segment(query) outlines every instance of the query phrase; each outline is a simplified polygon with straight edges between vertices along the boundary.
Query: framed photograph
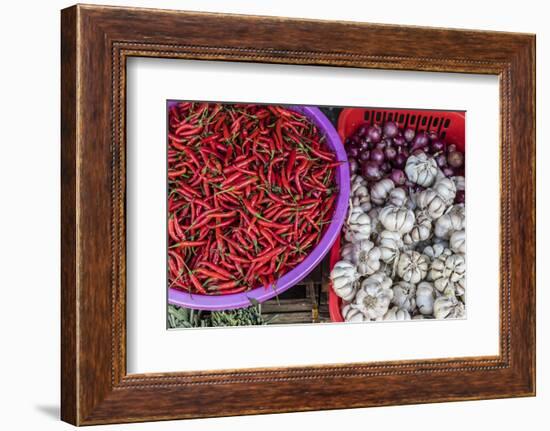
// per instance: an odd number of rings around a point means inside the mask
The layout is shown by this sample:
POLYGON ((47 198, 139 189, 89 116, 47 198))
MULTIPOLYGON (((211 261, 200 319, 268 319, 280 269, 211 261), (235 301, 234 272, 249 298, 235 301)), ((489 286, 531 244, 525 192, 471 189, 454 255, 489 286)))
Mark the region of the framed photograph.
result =
POLYGON ((62 420, 82 425, 528 396, 535 395, 535 39, 534 35, 79 5, 62 10, 62 420))

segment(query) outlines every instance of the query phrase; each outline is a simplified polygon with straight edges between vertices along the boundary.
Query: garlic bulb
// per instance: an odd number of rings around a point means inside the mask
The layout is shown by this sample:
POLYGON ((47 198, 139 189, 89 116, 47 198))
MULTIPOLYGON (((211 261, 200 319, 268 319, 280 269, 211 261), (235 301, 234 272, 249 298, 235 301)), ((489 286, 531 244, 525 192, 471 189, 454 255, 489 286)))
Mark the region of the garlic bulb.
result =
POLYGON ((371 188, 370 193, 372 202, 378 205, 383 205, 387 198, 389 194, 395 187, 395 185, 391 179, 383 179, 375 183, 371 188))
POLYGON ((379 240, 378 244, 380 251, 381 255, 380 257, 383 262, 390 264, 394 262, 395 258, 399 255, 400 249, 403 245, 400 235, 396 232, 385 230, 379 235, 379 240))
POLYGON ((425 247, 423 250, 423 254, 427 255, 432 260, 440 256, 444 251, 446 247, 445 248, 442 244, 436 243, 435 243, 430 246, 425 247))
POLYGON ((465 215, 464 208, 463 204, 458 204, 449 208, 447 212, 436 220, 434 229, 434 233, 437 237, 445 239, 449 239, 451 235, 454 231, 461 230, 465 227, 465 215))
POLYGON ((367 186, 367 182, 360 175, 355 175, 352 180, 350 198, 352 207, 359 207, 365 212, 369 211, 372 208, 370 195, 367 186))
POLYGON ((353 264, 344 260, 336 263, 333 268, 330 274, 330 278, 332 282, 332 288, 337 295, 346 301, 350 301, 354 298, 356 289, 356 282, 359 276, 355 267, 353 264))
POLYGON ((423 210, 428 214, 431 219, 436 219, 442 216, 445 212, 448 206, 443 198, 434 190, 430 188, 422 191, 416 195, 416 203, 419 208, 423 210))
POLYGON ((451 236, 449 242, 451 250, 456 253, 465 254, 466 250, 466 237, 465 230, 461 230, 459 231, 455 231, 451 236))
POLYGON ((436 319, 459 319, 465 317, 465 307, 463 303, 450 291, 446 291, 444 295, 441 296, 434 301, 434 315, 436 319))
POLYGON ((379 218, 385 229, 399 233, 402 235, 409 232, 413 227, 415 221, 415 217, 413 211, 406 208, 393 206, 389 205, 382 209, 379 214, 379 218))
POLYGON ((449 178, 443 177, 445 178, 438 179, 433 186, 432 189, 442 198, 446 205, 451 205, 454 201, 456 194, 457 189, 454 182, 449 178))
POLYGON ((406 245, 415 244, 419 242, 428 240, 430 238, 432 229, 432 220, 426 212, 418 209, 415 213, 415 223, 411 231, 403 236, 403 240, 406 245))
POLYGON ((430 315, 433 313, 433 309, 435 297, 435 292, 432 283, 426 281, 422 281, 417 285, 416 290, 416 295, 415 299, 419 312, 423 315, 430 315))
POLYGON ((346 225, 345 238, 348 241, 353 242, 360 241, 365 239, 369 239, 371 231, 371 220, 368 214, 363 211, 360 207, 353 207, 350 212, 348 221, 346 225))
POLYGON ((361 322, 365 321, 365 317, 358 309, 354 308, 349 304, 347 304, 342 307, 341 311, 344 321, 349 322, 361 322))
POLYGON ((370 240, 363 240, 358 242, 344 246, 342 249, 342 258, 352 262, 356 267, 359 274, 363 276, 372 274, 379 270, 380 266, 380 255, 381 257, 380 249, 374 245, 370 240))
POLYGON ((409 180, 424 187, 429 187, 434 183, 438 170, 436 161, 425 153, 421 152, 422 153, 411 155, 407 160, 405 168, 405 172, 409 180))
POLYGON ((389 277, 382 273, 378 272, 363 280, 360 288, 357 292, 353 303, 353 307, 359 309, 369 320, 375 320, 384 316, 388 310, 391 301, 393 297, 393 292, 391 288, 392 281, 389 277))
POLYGON ((380 211, 381 210, 377 207, 373 207, 368 213, 368 214, 371 219, 371 232, 376 238, 384 229, 384 227, 380 221, 379 217, 380 211))
POLYGON ((418 252, 409 250, 401 253, 397 266, 397 274, 405 281, 415 284, 419 282, 425 278, 427 274, 429 265, 429 258, 418 252))
POLYGON ((416 307, 416 301, 415 297, 416 293, 416 287, 412 284, 404 281, 400 281, 392 286, 393 294, 394 292, 392 303, 398 307, 406 310, 410 312, 414 311, 416 307))
POLYGON ((433 281, 436 289, 441 292, 450 287, 455 291, 457 295, 463 295, 464 291, 466 264, 464 256, 459 254, 454 254, 447 248, 443 253, 432 262, 429 273, 429 279, 433 281))
POLYGON ((395 306, 390 309, 387 312, 383 317, 383 320, 396 321, 402 321, 411 320, 411 316, 408 310, 400 308, 396 306, 395 306))
POLYGON ((459 191, 464 191, 465 189, 465 178, 462 176, 454 176, 451 178, 455 185, 456 190, 459 191))
POLYGON ((389 192, 387 200, 388 204, 392 206, 399 207, 405 207, 408 202, 408 198, 406 192, 403 188, 394 188, 389 192))

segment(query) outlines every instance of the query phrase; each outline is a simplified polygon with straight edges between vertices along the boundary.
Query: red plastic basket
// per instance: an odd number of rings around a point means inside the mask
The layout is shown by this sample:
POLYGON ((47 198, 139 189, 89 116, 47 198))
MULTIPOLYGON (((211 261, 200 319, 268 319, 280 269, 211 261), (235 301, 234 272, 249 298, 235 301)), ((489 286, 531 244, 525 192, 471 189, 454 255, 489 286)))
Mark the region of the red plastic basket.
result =
MULTIPOLYGON (((395 121, 401 128, 413 128, 416 132, 425 131, 434 131, 449 143, 455 144, 463 152, 465 148, 465 112, 449 111, 376 108, 346 108, 341 111, 338 122, 338 132, 343 142, 361 125, 365 123, 383 123, 387 121, 395 121)), ((341 312, 342 300, 334 292, 331 285, 329 289, 329 311, 332 322, 344 322, 341 312)), ((329 262, 331 270, 340 258, 340 237, 334 243, 331 249, 329 262)))

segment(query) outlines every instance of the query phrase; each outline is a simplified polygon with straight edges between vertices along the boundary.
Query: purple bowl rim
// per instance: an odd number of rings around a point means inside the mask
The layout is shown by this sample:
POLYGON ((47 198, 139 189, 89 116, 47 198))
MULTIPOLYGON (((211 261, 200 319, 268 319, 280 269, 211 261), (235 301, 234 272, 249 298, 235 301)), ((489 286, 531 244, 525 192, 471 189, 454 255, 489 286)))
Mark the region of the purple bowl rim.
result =
MULTIPOLYGON (((275 288, 271 285, 267 287, 261 286, 247 292, 225 295, 206 295, 192 294, 168 287, 168 303, 173 305, 200 310, 221 311, 242 308, 253 305, 254 300, 260 303, 264 302, 289 289, 308 275, 321 261, 330 250, 334 242, 338 238, 347 213, 350 190, 349 177, 349 166, 346 152, 342 142, 336 130, 330 121, 317 107, 297 105, 282 105, 287 108, 301 113, 305 115, 324 131, 327 138, 327 143, 336 154, 338 161, 344 161, 337 168, 337 174, 336 178, 339 186, 339 191, 331 223, 317 245, 301 263, 278 279, 275 288), (329 142, 335 144, 330 146, 329 142)), ((178 101, 168 100, 167 107, 173 106, 178 101)))

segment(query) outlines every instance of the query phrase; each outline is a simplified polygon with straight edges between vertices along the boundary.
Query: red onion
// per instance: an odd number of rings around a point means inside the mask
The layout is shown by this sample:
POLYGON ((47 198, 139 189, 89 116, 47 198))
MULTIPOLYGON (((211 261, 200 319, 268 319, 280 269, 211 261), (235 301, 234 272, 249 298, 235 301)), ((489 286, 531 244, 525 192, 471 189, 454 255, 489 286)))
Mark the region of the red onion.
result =
POLYGON ((427 146, 429 142, 429 138, 425 132, 421 132, 415 136, 411 150, 412 151, 414 151, 418 149, 422 149, 427 146))
POLYGON ((364 150, 360 152, 359 156, 359 160, 363 162, 364 161, 368 161, 370 158, 370 151, 368 150, 364 150))
POLYGON ((438 139, 433 141, 432 141, 430 145, 431 151, 435 153, 438 152, 442 151, 445 147, 445 143, 442 141, 438 139))
POLYGON ((382 131, 379 125, 375 124, 375 125, 369 127, 368 130, 367 134, 368 138, 371 142, 376 143, 380 142, 380 141, 382 137, 382 131))
POLYGON ((455 168, 459 168, 460 167, 464 164, 464 156, 461 152, 457 151, 453 151, 448 154, 447 159, 449 165, 455 168))
POLYGON ((453 152, 457 150, 457 148, 455 144, 451 144, 447 146, 447 151, 449 152, 453 152))
POLYGON ((355 133, 357 136, 362 137, 366 137, 368 128, 368 123, 365 123, 358 127, 355 133))
POLYGON ((465 201, 465 191, 463 190, 459 190, 456 192, 455 199, 455 203, 464 203, 465 201))
POLYGON ((365 179, 372 181, 376 181, 381 179, 382 175, 382 173, 377 163, 370 161, 368 161, 363 164, 362 169, 362 174, 365 179))
POLYGON ((355 147, 352 147, 350 146, 347 151, 348 156, 351 157, 355 158, 359 156, 359 149, 355 147))
POLYGON ((412 142, 416 135, 414 130, 409 128, 405 130, 403 134, 404 138, 407 142, 412 142))
POLYGON ((380 166, 380 168, 383 174, 388 174, 391 170, 392 169, 390 164, 387 162, 383 162, 380 166))
POLYGON ((393 169, 389 177, 396 185, 404 185, 407 179, 403 171, 399 169, 393 169))
POLYGON ((397 154, 394 160, 393 161, 393 165, 395 168, 402 169, 405 167, 407 158, 404 154, 397 154))
POLYGON ((443 169, 443 173, 446 177, 450 177, 454 176, 454 169, 450 167, 444 167, 443 169))
POLYGON ((405 145, 406 143, 405 138, 402 136, 398 136, 393 139, 393 141, 394 145, 400 147, 405 145))
POLYGON ((370 160, 378 164, 379 164, 383 162, 385 158, 384 153, 381 149, 375 148, 370 153, 370 160))
POLYGON ((447 159, 444 154, 439 154, 439 155, 435 157, 436 162, 439 167, 442 168, 446 166, 447 164, 447 159))
POLYGON ((397 151, 394 147, 390 146, 387 146, 384 151, 384 154, 387 160, 394 160, 397 155, 397 151))
POLYGON ((389 121, 384 124, 383 131, 384 135, 388 138, 394 138, 399 132, 398 126, 395 122, 391 121, 389 121))

